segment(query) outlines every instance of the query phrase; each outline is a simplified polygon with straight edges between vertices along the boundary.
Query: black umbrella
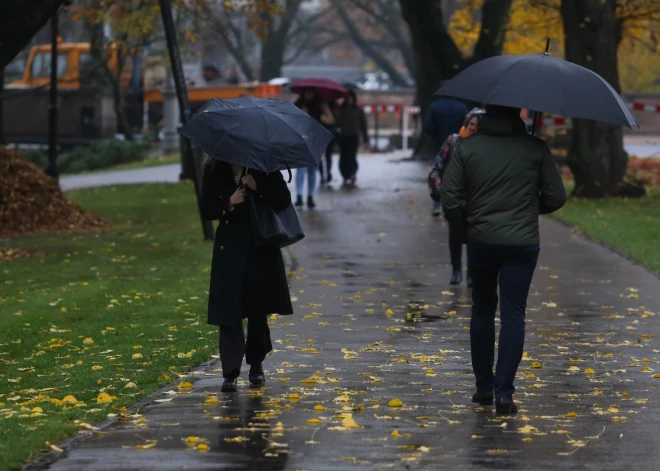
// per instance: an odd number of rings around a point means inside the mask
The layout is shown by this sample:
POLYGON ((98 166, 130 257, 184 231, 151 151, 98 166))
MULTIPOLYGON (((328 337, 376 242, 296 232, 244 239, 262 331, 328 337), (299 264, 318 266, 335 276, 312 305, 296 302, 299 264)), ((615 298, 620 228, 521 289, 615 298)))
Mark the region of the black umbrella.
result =
POLYGON ((227 100, 215 99, 208 102, 184 125, 178 131, 213 158, 269 173, 291 168, 317 167, 329 141, 334 137, 320 124, 289 101, 277 100, 268 100, 246 96, 227 100))
POLYGON ((589 119, 630 126, 639 125, 617 92, 601 76, 590 70, 570 62, 548 55, 546 47, 546 53, 533 55, 509 55, 492 57, 477 62, 460 73, 438 90, 435 94, 476 101, 480 103, 524 108, 568 117, 589 119))

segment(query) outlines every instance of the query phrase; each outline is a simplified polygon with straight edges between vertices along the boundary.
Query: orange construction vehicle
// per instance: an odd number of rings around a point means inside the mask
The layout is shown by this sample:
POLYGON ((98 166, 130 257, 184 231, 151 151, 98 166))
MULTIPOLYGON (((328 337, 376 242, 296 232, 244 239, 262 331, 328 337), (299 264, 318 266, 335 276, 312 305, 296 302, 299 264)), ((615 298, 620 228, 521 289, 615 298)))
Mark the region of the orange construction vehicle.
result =
MULTIPOLYGON (((88 80, 98 65, 92 56, 90 43, 59 43, 57 64, 59 120, 58 134, 60 143, 66 147, 83 144, 95 139, 112 138, 119 132, 111 94, 95 83, 88 80)), ((28 57, 22 79, 5 86, 3 113, 6 137, 9 143, 24 144, 47 144, 51 47, 50 43, 33 46, 28 57)), ((201 86, 189 84, 188 93, 190 105, 193 111, 211 98, 234 98, 243 95, 252 95, 266 98, 280 96, 281 87, 267 84, 207 85, 202 82, 201 86)), ((140 109, 127 114, 133 117, 132 126, 142 129, 142 106, 147 105, 149 109, 149 120, 153 125, 161 120, 163 95, 160 87, 148 88, 143 87, 140 109)), ((131 68, 124 68, 120 78, 120 89, 126 95, 131 79, 131 68)), ((117 51, 110 45, 106 50, 108 54, 108 64, 114 72, 117 67, 117 51)))

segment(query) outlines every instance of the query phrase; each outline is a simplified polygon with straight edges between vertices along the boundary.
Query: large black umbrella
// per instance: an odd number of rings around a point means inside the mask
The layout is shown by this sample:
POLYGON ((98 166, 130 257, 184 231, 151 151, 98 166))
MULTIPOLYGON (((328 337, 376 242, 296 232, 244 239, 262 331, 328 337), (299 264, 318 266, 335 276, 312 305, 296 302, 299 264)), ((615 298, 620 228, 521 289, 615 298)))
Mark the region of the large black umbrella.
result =
POLYGON ((639 125, 619 95, 601 76, 590 70, 570 62, 546 54, 526 55, 509 55, 487 58, 472 65, 457 75, 438 90, 435 94, 471 100, 481 103, 522 108, 568 117, 589 119, 630 126, 639 125))
POLYGON ((246 96, 234 99, 211 99, 178 131, 213 158, 269 173, 291 168, 317 167, 329 141, 334 137, 320 124, 289 101, 277 100, 268 100, 246 96))

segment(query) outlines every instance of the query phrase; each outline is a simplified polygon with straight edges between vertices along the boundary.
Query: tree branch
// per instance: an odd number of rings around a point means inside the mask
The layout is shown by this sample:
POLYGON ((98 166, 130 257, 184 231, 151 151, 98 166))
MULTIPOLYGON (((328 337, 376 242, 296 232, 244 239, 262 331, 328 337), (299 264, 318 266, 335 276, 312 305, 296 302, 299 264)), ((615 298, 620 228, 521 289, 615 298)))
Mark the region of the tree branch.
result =
POLYGON ((387 58, 382 54, 365 39, 352 21, 341 3, 337 3, 336 8, 337 12, 351 38, 357 46, 379 66, 384 72, 388 74, 396 86, 407 86, 408 82, 395 68, 387 58))

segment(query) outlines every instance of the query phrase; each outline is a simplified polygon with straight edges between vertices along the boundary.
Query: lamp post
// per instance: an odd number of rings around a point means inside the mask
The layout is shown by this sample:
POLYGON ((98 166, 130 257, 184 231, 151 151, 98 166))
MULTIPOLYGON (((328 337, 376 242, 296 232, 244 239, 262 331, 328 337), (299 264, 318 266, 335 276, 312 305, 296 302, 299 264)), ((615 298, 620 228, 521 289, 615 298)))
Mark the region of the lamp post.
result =
MULTIPOLYGON (((183 126, 189 119, 191 114, 184 77, 172 15, 170 0, 159 0, 164 29, 168 48, 175 88, 179 106, 180 121, 183 126)), ((201 216, 201 197, 202 171, 200 163, 194 157, 192 147, 190 142, 187 138, 183 138, 183 158, 193 171, 191 176, 194 183, 200 217, 202 223, 204 238, 207 240, 213 240, 214 236, 212 222, 204 220, 201 216)))
POLYGON ((58 106, 57 102, 58 90, 58 69, 57 65, 58 59, 58 11, 56 11, 51 18, 51 58, 50 81, 49 121, 49 135, 48 140, 49 146, 47 174, 58 181, 59 173, 57 165, 57 155, 58 111, 58 106))

